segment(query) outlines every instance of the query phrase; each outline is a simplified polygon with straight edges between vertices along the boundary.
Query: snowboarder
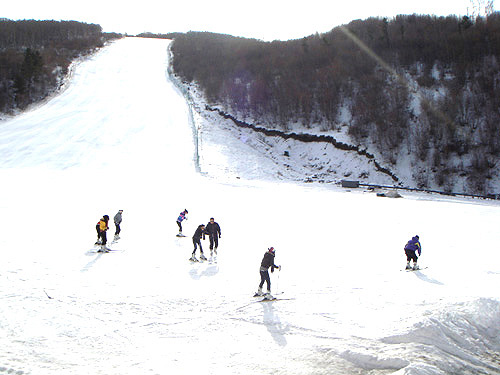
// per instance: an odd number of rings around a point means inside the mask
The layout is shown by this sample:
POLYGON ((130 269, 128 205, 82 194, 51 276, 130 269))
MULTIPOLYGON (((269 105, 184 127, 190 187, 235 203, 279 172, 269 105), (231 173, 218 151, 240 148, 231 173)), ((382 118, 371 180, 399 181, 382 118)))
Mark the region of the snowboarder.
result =
POLYGON ((271 282, 269 273, 268 271, 269 267, 273 273, 275 268, 281 269, 281 267, 274 264, 275 252, 274 247, 270 247, 264 255, 261 263, 260 270, 260 274, 261 280, 256 296, 263 296, 267 299, 273 299, 271 292, 271 282), (262 288, 265 281, 267 284, 267 293, 263 293, 262 288))
POLYGON ((183 236, 182 233, 182 224, 181 224, 183 220, 187 220, 188 219, 187 217, 188 211, 189 210, 185 209, 179 215, 176 222, 179 228, 179 231, 178 236, 183 236))
POLYGON ((114 223, 116 228, 114 236, 114 240, 118 240, 120 238, 119 235, 121 231, 121 229, 120 225, 122 221, 122 216, 123 210, 119 210, 115 216, 114 217, 114 223))
POLYGON ((104 214, 103 218, 100 219, 99 224, 99 234, 101 241, 100 247, 101 247, 100 251, 109 251, 109 248, 106 247, 107 239, 106 231, 109 229, 108 224, 109 220, 109 216, 104 214))
POLYGON ((418 267, 417 262, 418 258, 416 252, 420 257, 421 253, 421 245, 419 241, 419 236, 415 235, 412 239, 408 241, 404 248, 407 259, 407 262, 406 269, 411 269, 416 270, 420 268, 418 267), (411 267, 410 263, 413 259, 413 267, 411 267))
POLYGON ((201 237, 208 233, 206 233, 204 224, 200 224, 202 225, 199 225, 194 234, 192 238, 194 247, 194 249, 192 253, 192 257, 189 259, 192 261, 198 261, 198 260, 195 256, 195 252, 196 252, 198 245, 200 249, 200 259, 202 260, 206 260, 208 259, 204 256, 202 247, 201 242, 201 237))
POLYGON ((220 227, 218 223, 214 221, 214 218, 212 217, 209 222, 206 226, 206 232, 207 232, 209 236, 210 246, 210 255, 213 256, 214 251, 217 256, 218 240, 220 237, 221 239, 221 231, 220 227))

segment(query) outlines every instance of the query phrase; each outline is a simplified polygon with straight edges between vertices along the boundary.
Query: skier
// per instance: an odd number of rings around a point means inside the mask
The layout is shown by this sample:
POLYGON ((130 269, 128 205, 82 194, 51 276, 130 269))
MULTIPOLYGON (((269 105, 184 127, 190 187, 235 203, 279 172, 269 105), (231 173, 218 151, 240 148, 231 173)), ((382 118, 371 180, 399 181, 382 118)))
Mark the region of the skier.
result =
POLYGON ((103 243, 102 242, 100 230, 100 221, 98 221, 96 225, 97 237, 97 242, 96 240, 95 245, 99 245, 103 243))
POLYGON ((214 221, 214 218, 212 217, 209 222, 206 226, 206 232, 208 233, 210 242, 210 256, 212 257, 214 251, 217 257, 218 239, 222 237, 221 236, 221 231, 220 227, 218 223, 214 221))
POLYGON ((122 216, 123 210, 119 210, 115 216, 114 217, 114 223, 116 228, 114 238, 115 241, 119 239, 120 238, 119 235, 121 231, 121 229, 120 225, 122 221, 122 216))
POLYGON ((176 222, 179 228, 179 232, 177 236, 184 236, 182 233, 182 224, 181 224, 183 220, 187 220, 188 219, 186 215, 188 214, 188 210, 186 209, 179 214, 179 215, 176 222))
POLYGON ((106 231, 109 229, 108 224, 109 220, 109 216, 104 214, 103 218, 100 219, 99 224, 100 237, 101 241, 102 241, 100 247, 102 248, 98 251, 104 252, 109 250, 110 249, 106 247, 107 240, 106 231))
POLYGON ((275 268, 281 269, 281 267, 274 264, 275 252, 274 247, 270 247, 266 253, 265 253, 261 263, 260 270, 260 274, 261 280, 256 296, 263 296, 267 299, 273 299, 273 296, 271 294, 271 285, 270 276, 268 270, 270 266, 273 273, 275 268), (265 281, 267 284, 267 293, 263 293, 262 288, 265 281))
POLYGON ((408 241, 404 248, 407 259, 407 263, 406 267, 407 271, 409 269, 417 270, 420 268, 417 264, 417 262, 418 258, 416 252, 420 257, 421 253, 421 245, 419 241, 419 236, 415 235, 412 239, 408 241), (410 263, 413 259, 413 269, 410 264, 410 263))
POLYGON ((201 242, 201 237, 208 233, 206 233, 204 224, 200 224, 202 225, 199 225, 194 234, 192 238, 194 247, 194 249, 192 253, 192 258, 191 256, 190 260, 196 262, 199 260, 195 257, 195 252, 196 252, 198 245, 200 249, 200 259, 202 260, 206 260, 208 259, 204 256, 202 247, 201 242))

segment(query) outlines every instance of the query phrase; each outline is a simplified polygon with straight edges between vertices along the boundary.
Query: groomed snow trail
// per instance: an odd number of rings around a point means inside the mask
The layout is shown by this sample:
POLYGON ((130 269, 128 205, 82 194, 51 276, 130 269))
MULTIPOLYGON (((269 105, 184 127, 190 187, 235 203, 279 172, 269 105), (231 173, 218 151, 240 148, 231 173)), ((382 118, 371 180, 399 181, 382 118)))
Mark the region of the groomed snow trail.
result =
MULTIPOLYGON (((74 77, 65 91, 45 104, 0 125, 0 228, 0 373, 29 374, 280 374, 499 374, 500 305, 498 287, 500 276, 496 245, 500 239, 497 204, 462 200, 441 200, 415 194, 399 200, 382 199, 366 193, 342 191, 328 186, 290 184, 268 180, 269 160, 215 126, 201 149, 203 161, 214 160, 208 177, 195 172, 193 136, 186 103, 166 77, 168 40, 128 38, 115 42, 76 67, 74 77), (212 215, 222 227, 218 264, 192 264, 187 261, 192 250, 191 235, 199 224, 206 223, 212 215), (268 246, 277 248, 276 263, 283 265, 282 271, 272 275, 273 292, 285 291, 282 302, 257 303, 251 297, 258 284, 260 259, 268 246), (113 215, 123 208, 122 240, 110 246, 117 251, 105 255, 89 252, 95 239, 95 224, 103 214, 113 215), (402 249, 408 238, 419 233, 424 248, 420 262, 429 268, 415 273, 402 272, 405 261, 402 249), (186 207, 190 218, 184 225, 186 238, 176 238, 176 217, 186 207), (234 177, 244 173, 247 161, 253 180, 234 177), (219 146, 226 135, 229 148, 219 146), (254 179, 260 168, 263 180, 254 179)), ((208 241, 202 242, 207 254, 208 241)))

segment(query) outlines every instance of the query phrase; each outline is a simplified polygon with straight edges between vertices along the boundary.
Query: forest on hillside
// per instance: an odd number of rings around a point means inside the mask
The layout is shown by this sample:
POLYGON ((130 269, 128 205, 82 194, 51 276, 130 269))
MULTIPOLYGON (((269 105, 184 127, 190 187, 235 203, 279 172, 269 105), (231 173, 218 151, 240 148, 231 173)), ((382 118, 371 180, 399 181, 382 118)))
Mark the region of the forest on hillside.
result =
POLYGON ((418 187, 427 187, 434 183, 448 190, 447 177, 454 174, 467 175, 468 191, 483 192, 488 189, 488 181, 498 168, 496 161, 500 155, 500 13, 493 13, 486 17, 442 17, 419 15, 403 15, 390 19, 373 18, 355 21, 322 34, 316 34, 297 40, 268 42, 203 32, 192 32, 176 35, 172 46, 174 71, 184 82, 195 82, 203 89, 208 101, 241 119, 285 130, 293 123, 328 132, 346 125, 353 140, 360 145, 373 145, 388 164, 395 165, 401 152, 406 151, 423 172, 415 176, 418 187), (351 114, 346 120, 345 111, 351 114))
POLYGON ((99 25, 89 24, 73 21, 40 21, 30 20, 14 21, 0 18, 0 112, 9 113, 13 111, 25 108, 29 105, 42 99, 58 88, 67 72, 72 61, 80 56, 88 54, 103 46, 106 40, 122 37, 120 34, 104 33, 99 25))

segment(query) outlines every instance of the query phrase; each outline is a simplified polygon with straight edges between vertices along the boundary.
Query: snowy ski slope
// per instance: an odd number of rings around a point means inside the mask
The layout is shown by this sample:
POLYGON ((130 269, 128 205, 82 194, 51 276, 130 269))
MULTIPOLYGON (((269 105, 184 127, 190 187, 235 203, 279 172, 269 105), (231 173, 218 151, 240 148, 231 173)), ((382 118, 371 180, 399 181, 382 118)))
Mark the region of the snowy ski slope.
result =
POLYGON ((203 162, 210 163, 209 173, 196 173, 192 127, 186 102, 166 76, 168 41, 127 38, 110 45, 76 67, 74 77, 63 92, 46 103, 8 121, 0 122, 0 354, 0 374, 336 374, 397 375, 500 374, 500 320, 499 205, 493 202, 451 199, 408 194, 402 199, 379 198, 363 191, 350 192, 326 185, 285 183, 273 179, 267 171, 276 167, 260 153, 214 124, 201 149, 203 162), (213 216, 223 229, 217 264, 187 262, 192 249, 191 236, 197 226, 213 216), (95 224, 104 213, 112 216, 123 208, 122 238, 108 255, 89 252, 95 240, 95 224), (267 247, 276 247, 276 262, 283 270, 272 275, 273 291, 290 300, 260 303, 251 298, 259 282, 259 263, 267 247), (412 235, 419 234, 423 248, 420 264, 429 268, 418 272, 401 271, 405 264, 403 245, 412 235), (175 220, 182 209, 189 209, 189 219, 184 225, 186 238, 177 238, 175 220))

